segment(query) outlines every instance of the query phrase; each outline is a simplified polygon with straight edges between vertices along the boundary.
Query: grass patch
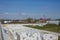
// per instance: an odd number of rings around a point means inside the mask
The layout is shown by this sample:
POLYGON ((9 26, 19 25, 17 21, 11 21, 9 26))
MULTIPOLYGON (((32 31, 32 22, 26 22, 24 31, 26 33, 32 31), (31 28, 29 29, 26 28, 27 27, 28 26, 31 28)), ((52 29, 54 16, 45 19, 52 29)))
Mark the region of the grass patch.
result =
POLYGON ((58 40, 60 40, 60 36, 59 35, 58 40))
POLYGON ((42 27, 40 26, 36 26, 28 25, 23 25, 25 26, 33 28, 45 30, 55 32, 60 33, 60 26, 58 26, 54 24, 48 24, 42 27))

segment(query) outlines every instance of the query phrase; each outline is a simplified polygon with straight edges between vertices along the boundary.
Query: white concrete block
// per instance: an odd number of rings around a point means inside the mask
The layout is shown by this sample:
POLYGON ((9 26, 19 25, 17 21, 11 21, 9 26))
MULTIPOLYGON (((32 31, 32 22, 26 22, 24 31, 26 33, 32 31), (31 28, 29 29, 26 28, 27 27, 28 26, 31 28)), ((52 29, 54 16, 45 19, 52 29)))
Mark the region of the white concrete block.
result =
POLYGON ((44 34, 43 36, 44 40, 58 40, 58 36, 51 34, 44 34))

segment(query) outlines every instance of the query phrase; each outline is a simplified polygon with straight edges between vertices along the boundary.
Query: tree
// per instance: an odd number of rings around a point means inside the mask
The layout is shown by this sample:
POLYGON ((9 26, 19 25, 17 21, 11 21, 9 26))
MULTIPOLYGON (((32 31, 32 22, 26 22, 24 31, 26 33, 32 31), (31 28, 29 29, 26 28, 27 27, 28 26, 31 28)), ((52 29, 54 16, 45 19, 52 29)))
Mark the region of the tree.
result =
POLYGON ((34 20, 32 18, 28 18, 26 19, 28 23, 30 23, 34 20))

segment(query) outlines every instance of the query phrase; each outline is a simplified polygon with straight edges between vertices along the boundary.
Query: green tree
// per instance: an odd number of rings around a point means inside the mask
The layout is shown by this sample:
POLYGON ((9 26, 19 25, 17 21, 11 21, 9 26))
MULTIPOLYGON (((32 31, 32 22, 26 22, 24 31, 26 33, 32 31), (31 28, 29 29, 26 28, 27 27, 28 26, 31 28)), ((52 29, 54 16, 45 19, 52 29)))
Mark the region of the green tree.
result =
POLYGON ((31 23, 33 20, 33 18, 28 18, 26 19, 28 23, 31 23))

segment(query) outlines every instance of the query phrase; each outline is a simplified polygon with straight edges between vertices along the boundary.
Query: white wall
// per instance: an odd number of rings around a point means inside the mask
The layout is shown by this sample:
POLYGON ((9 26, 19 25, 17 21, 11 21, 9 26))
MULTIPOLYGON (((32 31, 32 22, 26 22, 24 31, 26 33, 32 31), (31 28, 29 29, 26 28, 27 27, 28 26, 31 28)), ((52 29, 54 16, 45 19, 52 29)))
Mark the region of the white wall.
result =
POLYGON ((58 25, 59 23, 59 21, 47 21, 48 24, 54 24, 58 25))

